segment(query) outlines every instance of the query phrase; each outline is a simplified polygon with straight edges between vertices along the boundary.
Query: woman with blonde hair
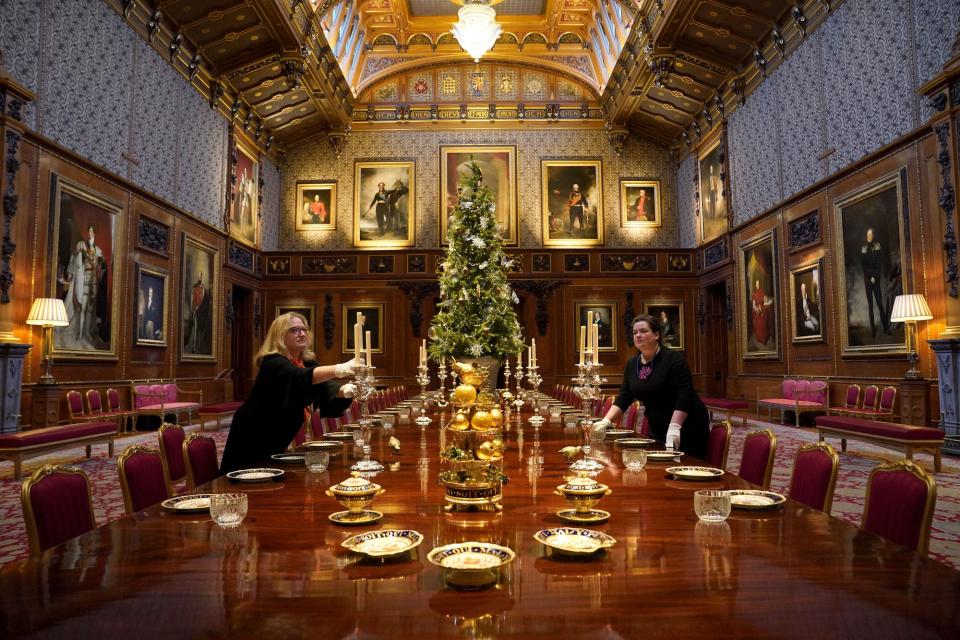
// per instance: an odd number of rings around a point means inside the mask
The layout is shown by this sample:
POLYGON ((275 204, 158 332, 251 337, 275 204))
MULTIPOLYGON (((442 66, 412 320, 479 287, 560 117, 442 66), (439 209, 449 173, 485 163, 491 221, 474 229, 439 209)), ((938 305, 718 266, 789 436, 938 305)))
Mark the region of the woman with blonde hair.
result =
POLYGON ((320 410, 324 416, 339 416, 348 408, 356 389, 352 382, 341 386, 331 380, 350 376, 359 362, 354 360, 335 365, 318 365, 310 348, 311 335, 304 316, 291 311, 276 318, 268 330, 266 338, 255 357, 256 379, 247 399, 234 415, 220 468, 222 473, 255 465, 272 455, 283 452, 289 445, 309 415, 311 405, 320 410))

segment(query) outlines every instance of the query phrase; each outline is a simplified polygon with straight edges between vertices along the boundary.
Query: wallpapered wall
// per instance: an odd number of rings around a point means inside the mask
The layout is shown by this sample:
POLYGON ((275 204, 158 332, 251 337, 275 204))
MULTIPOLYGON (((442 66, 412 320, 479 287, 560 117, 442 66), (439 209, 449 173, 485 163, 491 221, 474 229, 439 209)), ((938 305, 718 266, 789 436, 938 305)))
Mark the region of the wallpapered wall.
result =
MULTIPOLYGON (((921 125, 930 114, 915 90, 941 70, 960 25, 960 4, 955 0, 851 0, 840 5, 821 27, 811 34, 729 118, 728 140, 734 224, 750 219, 788 197, 852 163, 921 125), (817 158, 829 147, 837 150, 822 161, 817 158)), ((681 193, 681 212, 693 212, 693 194, 681 193)))
POLYGON ((414 160, 416 164, 416 246, 423 248, 439 247, 439 149, 441 145, 506 144, 517 146, 519 241, 521 248, 542 246, 540 159, 602 159, 605 246, 626 248, 639 247, 661 248, 678 246, 674 168, 667 149, 632 137, 619 158, 615 153, 604 130, 571 130, 515 129, 511 130, 417 131, 401 132, 354 132, 349 137, 342 157, 337 161, 324 137, 290 151, 282 176, 282 209, 279 250, 324 250, 352 248, 354 160, 414 160), (664 227, 657 229, 621 229, 619 218, 619 181, 620 177, 661 179, 664 227), (332 231, 295 231, 296 180, 335 180, 337 184, 337 228, 332 231))
MULTIPOLYGON (((132 182, 217 228, 222 228, 227 169, 228 121, 209 107, 203 97, 108 6, 98 0, 3 0, 0 24, 0 47, 8 73, 39 96, 26 112, 28 126, 104 168, 132 182)), ((274 165, 264 162, 263 218, 274 222, 278 219, 278 179, 274 165)), ((264 245, 276 246, 275 223, 273 235, 264 234, 264 245)))

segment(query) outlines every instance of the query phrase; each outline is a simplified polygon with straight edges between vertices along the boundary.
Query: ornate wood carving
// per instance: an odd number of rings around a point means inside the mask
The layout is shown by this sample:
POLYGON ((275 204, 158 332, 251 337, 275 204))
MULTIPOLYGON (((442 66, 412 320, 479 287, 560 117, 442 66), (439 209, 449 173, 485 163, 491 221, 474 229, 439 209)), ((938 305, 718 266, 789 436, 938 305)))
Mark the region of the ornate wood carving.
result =
POLYGON ((332 294, 325 294, 324 299, 324 307, 322 324, 324 333, 324 345, 327 350, 332 349, 334 342, 335 319, 332 302, 332 294))
POLYGON ((394 272, 394 260, 393 256, 369 256, 368 269, 369 273, 375 273, 382 274, 394 272))
POLYGON ((15 187, 15 178, 19 170, 20 163, 17 157, 17 153, 21 135, 13 130, 6 130, 6 156, 4 166, 6 174, 6 191, 3 195, 3 210, 4 218, 3 223, 2 256, 2 269, 0 269, 0 303, 10 303, 10 290, 14 281, 14 276, 11 265, 16 246, 12 239, 11 233, 13 222, 18 210, 18 197, 15 187))
POLYGON ((169 226, 144 216, 140 216, 138 222, 138 247, 144 249, 158 253, 165 256, 168 256, 169 232, 169 226))
POLYGON ((407 255, 407 273, 426 273, 426 256, 422 254, 407 255))
POLYGON ((262 320, 261 303, 259 296, 256 296, 254 300, 253 322, 254 328, 254 334, 259 335, 262 320))
POLYGON ((709 268, 725 260, 729 257, 729 250, 725 239, 721 239, 720 241, 713 244, 704 249, 704 268, 709 268))
POLYGON ((667 255, 667 272, 692 272, 692 262, 689 254, 683 253, 672 253, 667 255))
POLYGON ((698 300, 696 316, 699 328, 701 335, 704 331, 705 323, 705 310, 704 295, 702 289, 698 294, 698 300))
POLYGON ((564 254, 564 270, 570 272, 585 272, 590 270, 589 254, 564 254))
POLYGON ((305 275, 344 274, 353 274, 357 273, 357 259, 353 256, 339 256, 335 257, 303 257, 301 265, 301 273, 305 275))
POLYGON ((785 41, 782 35, 778 29, 774 28, 771 33, 771 39, 774 46, 781 56, 785 55, 784 54, 785 48, 785 41))
POLYGON ((818 210, 813 212, 789 223, 789 241, 791 250, 796 250, 820 242, 820 214, 818 210))
POLYGON ((551 272, 551 254, 533 254, 532 261, 532 272, 551 272))
POLYGON ((411 328, 415 337, 421 337, 421 328, 424 320, 423 315, 422 299, 429 295, 436 295, 440 290, 438 281, 417 282, 403 281, 391 281, 386 284, 399 287, 403 291, 411 305, 410 318, 411 328))
POLYGON ((523 273, 523 254, 509 254, 508 252, 506 261, 504 264, 505 269, 508 274, 523 273))
POLYGON ((800 4, 795 4, 791 11, 792 18, 795 25, 801 33, 801 36, 805 38, 807 25, 807 19, 800 4))
POLYGON ((556 289, 571 284, 569 280, 518 280, 510 283, 516 290, 536 296, 536 307, 535 320, 539 336, 545 336, 549 322, 548 303, 551 296, 556 289))
POLYGON ((183 34, 178 31, 172 38, 168 46, 169 63, 173 63, 180 51, 183 39, 183 34))
POLYGON ((945 278, 948 285, 948 295, 954 298, 958 297, 957 240, 954 228, 953 217, 956 204, 955 192, 950 180, 951 166, 949 151, 949 122, 943 122, 934 128, 938 143, 938 152, 937 161, 940 167, 942 181, 939 194, 939 204, 944 213, 945 219, 945 228, 943 240, 945 254, 945 278))
POLYGON ((633 305, 634 293, 631 291, 627 291, 625 295, 626 299, 626 305, 624 313, 622 317, 622 321, 624 329, 624 335, 626 343, 629 345, 633 345, 632 328, 632 324, 633 318, 637 315, 633 305))
POLYGON ((725 295, 725 317, 728 329, 728 331, 732 332, 734 328, 734 317, 733 294, 733 281, 724 281, 725 295))
POLYGON ((251 273, 255 273, 255 256, 253 252, 239 244, 231 241, 228 247, 228 264, 247 271, 251 273))
POLYGON ((291 275, 291 260, 289 256, 280 256, 278 257, 271 257, 267 258, 266 267, 266 275, 291 275))
POLYGON ((161 26, 162 20, 162 12, 159 10, 155 10, 151 15, 147 22, 148 38, 148 42, 152 43, 153 40, 161 26))
POLYGON ((233 305, 233 286, 228 284, 225 288, 224 303, 224 313, 225 325, 228 330, 232 328, 232 323, 235 316, 235 311, 233 305))
POLYGON ((603 254, 601 258, 601 272, 653 272, 657 271, 657 258, 656 254, 630 254, 626 255, 612 254, 603 254))

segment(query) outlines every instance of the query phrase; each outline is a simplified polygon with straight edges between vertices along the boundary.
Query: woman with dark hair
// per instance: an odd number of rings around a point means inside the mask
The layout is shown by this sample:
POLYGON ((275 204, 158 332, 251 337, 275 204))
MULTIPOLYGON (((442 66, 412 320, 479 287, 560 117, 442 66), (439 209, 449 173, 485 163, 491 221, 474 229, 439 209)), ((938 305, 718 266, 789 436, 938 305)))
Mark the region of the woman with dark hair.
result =
POLYGON ((232 421, 220 468, 221 474, 254 465, 273 454, 283 453, 310 415, 308 407, 312 404, 326 416, 339 416, 348 408, 356 389, 352 382, 341 386, 331 379, 351 376, 358 362, 354 360, 335 365, 318 366, 308 345, 313 341, 305 317, 298 313, 291 312, 278 316, 270 326, 265 340, 255 358, 257 377, 246 401, 237 411, 232 421))
POLYGON ((609 411, 597 424, 607 427, 637 399, 644 404, 651 435, 666 442, 668 448, 675 448, 701 459, 706 457, 709 432, 709 413, 694 389, 691 373, 681 353, 663 346, 663 329, 659 318, 649 315, 640 315, 633 319, 633 341, 639 353, 627 362, 621 389, 609 411))

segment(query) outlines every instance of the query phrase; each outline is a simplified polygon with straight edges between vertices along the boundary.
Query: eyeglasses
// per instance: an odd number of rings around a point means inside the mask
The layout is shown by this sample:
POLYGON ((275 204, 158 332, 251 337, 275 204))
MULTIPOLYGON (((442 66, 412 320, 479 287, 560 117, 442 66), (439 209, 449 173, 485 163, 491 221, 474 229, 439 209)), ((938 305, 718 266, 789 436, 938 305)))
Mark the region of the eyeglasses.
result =
POLYGON ((293 334, 305 334, 309 331, 306 327, 300 326, 295 326, 288 329, 288 333, 293 334))

